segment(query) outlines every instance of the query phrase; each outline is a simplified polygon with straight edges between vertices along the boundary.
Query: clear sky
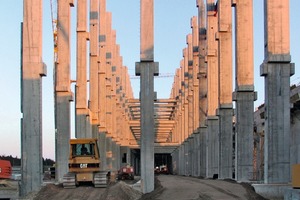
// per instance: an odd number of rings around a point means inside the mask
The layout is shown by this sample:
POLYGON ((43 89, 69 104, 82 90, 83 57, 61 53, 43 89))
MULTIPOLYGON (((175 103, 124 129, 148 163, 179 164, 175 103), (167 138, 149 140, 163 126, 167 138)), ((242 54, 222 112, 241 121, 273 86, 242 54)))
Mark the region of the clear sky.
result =
MULTIPOLYGON (((22 116, 20 109, 20 26, 23 15, 23 0, 0 0, 0 23, 2 28, 0 40, 0 66, 1 70, 0 75, 0 90, 1 94, 0 103, 0 155, 11 155, 20 157, 20 120, 22 116)), ((159 63, 159 72, 165 74, 174 74, 179 65, 182 58, 182 51, 186 46, 186 34, 191 33, 190 24, 191 17, 197 15, 196 0, 155 0, 155 61, 159 63)), ((121 48, 121 54, 123 57, 123 64, 129 68, 129 74, 134 75, 135 62, 139 62, 139 12, 139 0, 107 0, 107 11, 112 12, 113 22, 113 27, 117 32, 117 42, 121 48)), ((43 0, 44 4, 43 27, 43 60, 47 66, 48 76, 43 78, 43 153, 44 157, 54 159, 54 111, 53 88, 53 44, 51 19, 50 0, 43 0)), ((264 78, 260 77, 259 66, 263 62, 264 54, 263 0, 254 0, 254 55, 255 90, 258 94, 258 99, 255 103, 255 108, 264 102, 264 78)), ((290 9, 291 51, 292 60, 295 64, 296 71, 295 75, 291 77, 291 83, 298 84, 300 81, 300 72, 298 68, 298 63, 300 63, 300 28, 299 24, 300 14, 300 0, 290 0, 290 9)), ((173 81, 173 77, 155 78, 155 88, 159 98, 168 98, 170 94, 173 81)), ((139 91, 139 79, 131 79, 135 97, 138 97, 139 91)), ((75 69, 75 53, 73 50, 71 65, 73 72, 75 69)), ((76 33, 73 27, 72 44, 72 49, 76 47, 75 41, 76 33)), ((72 14, 74 17, 76 13, 76 8, 72 8, 72 14)), ((76 25, 75 17, 72 18, 72 26, 76 25)), ((72 137, 74 137, 74 122, 72 125, 72 137)), ((76 74, 72 72, 72 79, 76 79, 76 74)), ((74 103, 71 103, 72 109, 74 111, 74 103)), ((75 114, 72 110, 72 118, 75 114)))

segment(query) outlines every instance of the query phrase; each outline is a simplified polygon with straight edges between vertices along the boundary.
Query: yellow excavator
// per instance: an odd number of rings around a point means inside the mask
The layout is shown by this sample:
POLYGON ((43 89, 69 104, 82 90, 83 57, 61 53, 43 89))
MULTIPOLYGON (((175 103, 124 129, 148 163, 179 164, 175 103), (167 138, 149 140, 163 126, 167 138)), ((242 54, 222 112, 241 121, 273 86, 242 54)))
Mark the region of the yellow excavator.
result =
POLYGON ((91 138, 86 138, 82 139, 70 139, 70 148, 69 163, 68 165, 69 171, 63 178, 63 188, 74 188, 82 182, 92 182, 95 187, 107 187, 110 177, 110 171, 100 171, 100 159, 97 142, 97 139, 91 138))

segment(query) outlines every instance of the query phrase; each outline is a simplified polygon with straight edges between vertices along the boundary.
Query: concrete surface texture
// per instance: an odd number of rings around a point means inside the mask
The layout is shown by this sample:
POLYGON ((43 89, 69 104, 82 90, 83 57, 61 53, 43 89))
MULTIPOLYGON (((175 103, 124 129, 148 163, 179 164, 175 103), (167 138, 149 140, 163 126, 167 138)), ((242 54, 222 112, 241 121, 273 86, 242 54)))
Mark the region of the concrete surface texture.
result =
POLYGON ((22 28, 22 49, 23 47, 21 63, 21 110, 22 114, 21 125, 21 149, 22 167, 21 171, 22 175, 21 186, 20 194, 25 196, 28 192, 35 191, 39 191, 42 179, 42 154, 43 156, 42 149, 42 76, 46 76, 46 67, 42 60, 42 1, 33 1, 24 1, 24 8, 22 28))

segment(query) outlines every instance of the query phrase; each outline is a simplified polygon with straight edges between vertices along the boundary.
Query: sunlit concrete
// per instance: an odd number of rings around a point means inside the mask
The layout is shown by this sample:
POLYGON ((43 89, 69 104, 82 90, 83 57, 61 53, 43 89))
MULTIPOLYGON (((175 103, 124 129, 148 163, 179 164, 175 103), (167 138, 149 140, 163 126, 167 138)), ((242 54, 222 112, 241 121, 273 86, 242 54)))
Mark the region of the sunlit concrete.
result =
POLYGON ((25 0, 23 7, 22 39, 21 80, 21 110, 22 114, 21 125, 21 159, 22 163, 21 168, 21 172, 22 178, 20 184, 20 196, 25 196, 31 192, 36 192, 40 189, 42 181, 43 164, 42 161, 43 154, 42 147, 42 77, 46 75, 46 67, 42 60, 42 9, 43 5, 41 1, 35 0, 31 1, 25 0))

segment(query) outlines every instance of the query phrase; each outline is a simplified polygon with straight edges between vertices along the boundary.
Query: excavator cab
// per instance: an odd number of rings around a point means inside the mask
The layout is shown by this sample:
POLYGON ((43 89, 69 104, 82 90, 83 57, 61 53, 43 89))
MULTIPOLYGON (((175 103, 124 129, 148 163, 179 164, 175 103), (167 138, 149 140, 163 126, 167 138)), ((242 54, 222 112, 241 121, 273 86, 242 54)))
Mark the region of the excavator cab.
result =
POLYGON ((110 175, 109 171, 100 171, 100 158, 97 143, 97 139, 91 138, 86 138, 82 139, 70 139, 70 151, 69 162, 68 167, 69 171, 63 178, 63 188, 75 188, 81 182, 92 182, 95 187, 107 187, 110 175))

